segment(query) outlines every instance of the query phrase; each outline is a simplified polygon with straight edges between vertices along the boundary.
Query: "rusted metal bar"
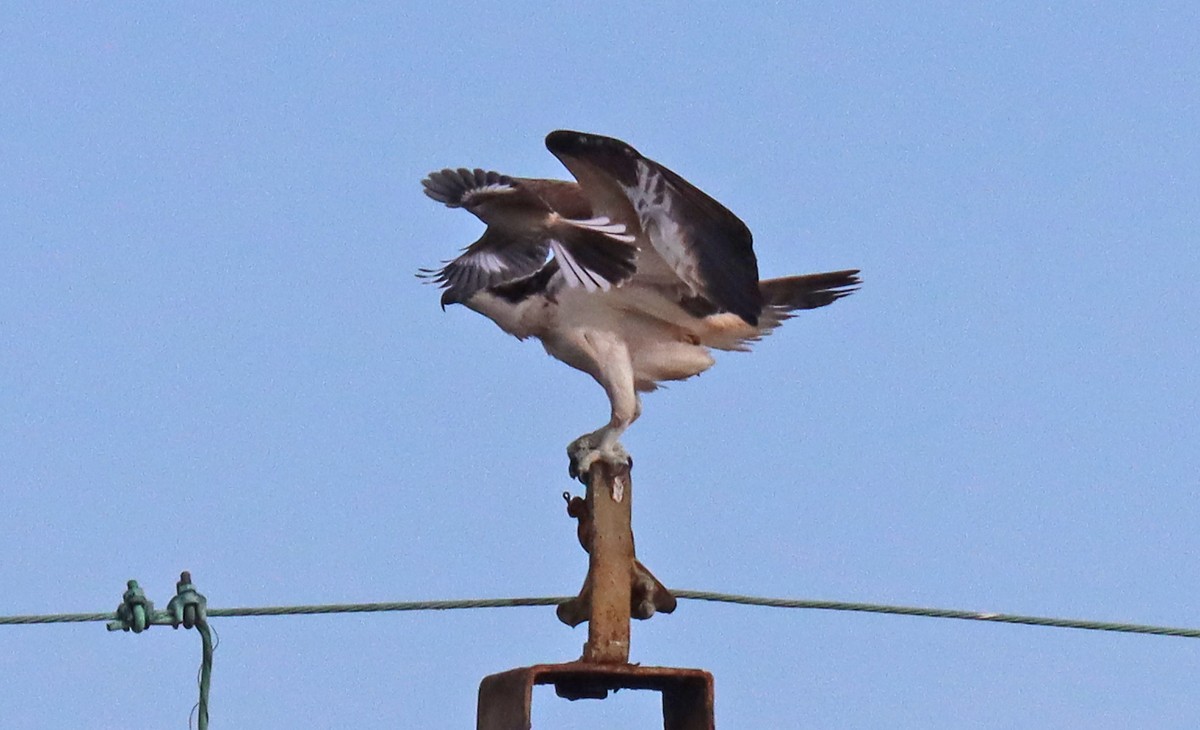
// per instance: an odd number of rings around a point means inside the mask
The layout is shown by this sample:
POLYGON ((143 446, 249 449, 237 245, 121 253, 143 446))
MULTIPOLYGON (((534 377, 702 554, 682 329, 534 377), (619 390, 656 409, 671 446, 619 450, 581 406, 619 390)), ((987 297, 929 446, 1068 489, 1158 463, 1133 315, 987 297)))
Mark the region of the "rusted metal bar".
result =
POLYGON ((591 607, 588 629, 588 640, 584 647, 582 661, 609 664, 628 663, 630 647, 630 612, 634 550, 631 521, 632 484, 629 465, 615 466, 600 460, 590 470, 586 501, 592 520, 592 536, 589 560, 588 582, 591 587, 591 607))
POLYGON ((532 730, 532 689, 534 685, 554 684, 558 695, 567 699, 604 698, 608 692, 620 689, 647 689, 662 692, 664 730, 714 730, 714 692, 712 675, 704 670, 629 665, 619 664, 615 665, 579 661, 561 664, 545 664, 511 670, 486 677, 480 685, 478 705, 477 730, 532 730))

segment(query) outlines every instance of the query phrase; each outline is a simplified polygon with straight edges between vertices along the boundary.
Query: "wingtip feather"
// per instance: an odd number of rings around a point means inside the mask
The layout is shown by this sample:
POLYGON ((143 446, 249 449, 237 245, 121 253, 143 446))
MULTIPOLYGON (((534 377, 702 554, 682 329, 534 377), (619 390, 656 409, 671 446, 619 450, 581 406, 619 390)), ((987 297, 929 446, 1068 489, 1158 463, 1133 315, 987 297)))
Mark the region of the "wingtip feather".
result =
POLYGON ((432 199, 451 208, 466 207, 474 193, 490 189, 499 189, 513 186, 513 178, 494 171, 487 171, 480 168, 446 168, 429 173, 421 182, 425 194, 432 199))

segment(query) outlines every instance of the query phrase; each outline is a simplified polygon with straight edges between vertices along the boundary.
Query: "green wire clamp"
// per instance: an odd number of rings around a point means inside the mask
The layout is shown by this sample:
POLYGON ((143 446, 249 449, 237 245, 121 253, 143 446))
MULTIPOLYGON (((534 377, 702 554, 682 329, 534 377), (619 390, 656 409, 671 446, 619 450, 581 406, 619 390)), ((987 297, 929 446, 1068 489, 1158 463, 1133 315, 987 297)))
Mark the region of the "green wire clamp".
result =
POLYGON ((209 712, 208 708, 214 645, 206 614, 207 599, 196 590, 189 571, 183 571, 177 584, 177 593, 168 603, 166 613, 173 628, 178 628, 182 624, 185 629, 196 628, 202 639, 202 658, 199 682, 199 700, 197 704, 198 730, 207 730, 209 721, 209 712))
POLYGON ((169 602, 166 610, 169 615, 172 627, 177 629, 182 624, 187 630, 206 623, 206 598, 196 590, 189 571, 183 571, 177 584, 177 594, 169 602))
POLYGON ((107 627, 109 631, 123 630, 140 633, 153 624, 168 624, 177 629, 181 624, 188 629, 196 628, 202 639, 202 657, 199 678, 199 700, 196 705, 198 730, 207 730, 209 722, 209 696, 214 648, 213 634, 207 623, 206 598, 195 589, 189 571, 183 571, 177 584, 177 593, 168 603, 166 611, 156 613, 152 603, 146 596, 136 580, 129 580, 121 604, 117 607, 115 620, 108 622, 107 627))
POLYGON ((116 608, 116 620, 109 622, 106 627, 110 631, 122 630, 140 633, 150 626, 154 617, 153 603, 148 599, 136 580, 127 581, 127 589, 122 596, 122 603, 116 608))

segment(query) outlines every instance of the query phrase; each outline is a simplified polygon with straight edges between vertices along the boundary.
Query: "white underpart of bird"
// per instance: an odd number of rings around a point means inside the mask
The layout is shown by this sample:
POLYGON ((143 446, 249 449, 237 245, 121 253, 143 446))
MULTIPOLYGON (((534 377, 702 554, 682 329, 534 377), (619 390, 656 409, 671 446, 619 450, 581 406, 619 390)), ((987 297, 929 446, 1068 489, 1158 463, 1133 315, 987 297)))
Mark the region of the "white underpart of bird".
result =
POLYGON ((489 225, 482 237, 440 268, 419 273, 443 287, 442 305, 459 303, 491 319, 506 333, 521 339, 536 337, 551 356, 592 376, 603 388, 612 407, 608 422, 568 445, 571 476, 585 476, 597 459, 620 464, 629 460, 619 438, 641 413, 640 393, 655 390, 661 382, 689 379, 713 366, 712 350, 745 350, 799 310, 825 306, 857 290, 860 281, 856 269, 759 281, 749 230, 732 212, 669 169, 645 157, 619 139, 562 130, 548 135, 546 145, 567 167, 579 182, 511 177, 479 169, 446 169, 430 174, 423 182, 426 194, 449 207, 464 207, 489 225))

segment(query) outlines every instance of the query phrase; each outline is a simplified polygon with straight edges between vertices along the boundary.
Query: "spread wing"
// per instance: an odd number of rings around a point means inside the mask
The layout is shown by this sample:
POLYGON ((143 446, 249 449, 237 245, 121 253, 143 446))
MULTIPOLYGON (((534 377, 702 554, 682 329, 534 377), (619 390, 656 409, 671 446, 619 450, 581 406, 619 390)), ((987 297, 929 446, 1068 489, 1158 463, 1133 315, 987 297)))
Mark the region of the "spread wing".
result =
POLYGON ((592 201, 594 212, 601 213, 613 222, 639 228, 654 250, 681 281, 691 297, 700 297, 756 326, 763 306, 751 233, 744 223, 724 206, 669 169, 641 155, 628 144, 613 138, 571 131, 555 131, 546 137, 546 146, 576 177, 584 194, 592 201))
POLYGON ((547 256, 553 251, 555 265, 546 275, 532 279, 548 285, 550 276, 558 272, 564 283, 590 292, 606 290, 627 280, 635 272, 635 236, 627 232, 625 225, 603 216, 564 217, 590 211, 590 206, 575 184, 559 181, 512 178, 495 172, 461 168, 433 172, 422 182, 426 195, 452 208, 464 207, 489 225, 482 237, 464 249, 463 254, 436 269, 423 269, 417 274, 445 288, 442 305, 465 302, 475 293, 531 277, 547 269, 547 256), (563 212, 551 207, 551 199, 563 212))
MULTIPOLYGON (((442 305, 464 302, 480 290, 532 274, 544 264, 549 252, 549 242, 513 226, 490 225, 479 239, 465 248, 460 256, 448 261, 439 269, 421 269, 418 275, 443 287, 442 305)), ((464 207, 473 212, 477 209, 498 203, 518 208, 538 208, 540 201, 522 190, 512 178, 496 172, 461 168, 457 170, 447 169, 431 173, 422 183, 426 195, 452 208, 464 207)))

